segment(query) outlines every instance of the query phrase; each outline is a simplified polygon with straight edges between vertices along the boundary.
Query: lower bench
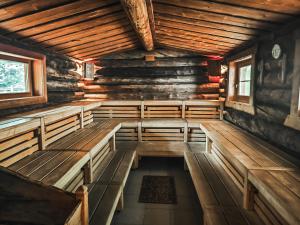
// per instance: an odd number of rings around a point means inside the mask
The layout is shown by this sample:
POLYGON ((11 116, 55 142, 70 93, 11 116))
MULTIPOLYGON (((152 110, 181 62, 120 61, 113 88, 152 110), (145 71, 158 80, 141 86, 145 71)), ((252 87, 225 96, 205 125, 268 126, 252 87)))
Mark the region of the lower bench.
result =
POLYGON ((242 196, 232 181, 226 177, 225 171, 220 168, 220 166, 211 155, 204 153, 194 153, 187 151, 185 153, 185 160, 193 181, 197 193, 204 213, 204 224, 220 225, 243 224, 253 225, 254 224, 263 224, 262 222, 254 212, 242 209, 242 196))
POLYGON ((123 190, 135 157, 134 146, 125 146, 123 145, 121 149, 112 152, 102 161, 97 174, 96 178, 94 182, 88 186, 89 192, 89 207, 90 225, 99 224, 103 225, 110 224, 114 213, 116 209, 121 210, 123 207, 123 190))

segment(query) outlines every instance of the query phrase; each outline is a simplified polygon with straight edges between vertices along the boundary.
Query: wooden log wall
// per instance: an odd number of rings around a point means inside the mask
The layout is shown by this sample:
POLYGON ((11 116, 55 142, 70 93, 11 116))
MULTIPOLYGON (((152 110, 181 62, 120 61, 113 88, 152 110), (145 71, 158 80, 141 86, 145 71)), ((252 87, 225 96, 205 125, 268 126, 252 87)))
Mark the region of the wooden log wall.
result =
POLYGON ((56 104, 65 102, 69 102, 84 97, 77 94, 83 90, 77 86, 80 79, 80 74, 74 71, 81 66, 73 60, 65 56, 53 53, 40 48, 36 48, 32 46, 20 44, 7 39, 0 39, 1 43, 10 44, 14 46, 39 52, 46 55, 47 82, 48 102, 47 104, 33 105, 18 108, 14 108, 5 110, 1 110, 0 117, 6 116, 13 113, 23 112, 56 104))
POLYGON ((293 62, 294 58, 295 42, 293 36, 293 31, 288 32, 282 31, 270 40, 271 39, 262 40, 258 42, 257 63, 255 70, 254 98, 256 114, 252 115, 229 108, 226 108, 227 113, 225 118, 235 124, 276 145, 283 149, 288 153, 300 159, 300 131, 292 129, 283 125, 285 119, 290 112, 291 98, 292 82, 293 62), (282 49, 282 56, 277 60, 272 57, 272 48, 275 43, 279 44, 282 49), (283 83, 281 80, 283 57, 284 53, 286 56, 286 68, 284 74, 285 80, 283 83), (263 67, 262 74, 258 65, 259 63, 263 63, 263 67))
POLYGON ((124 53, 111 55, 103 58, 96 64, 102 68, 96 71, 96 77, 94 81, 85 81, 85 96, 88 97, 104 99, 142 99, 146 100, 153 99, 217 99, 219 96, 219 85, 218 81, 214 80, 214 84, 208 75, 218 75, 217 63, 211 63, 207 59, 195 54, 170 50, 157 50, 154 52, 148 53, 144 51, 135 50, 124 53), (150 54, 155 56, 155 61, 145 61, 145 56, 150 54))

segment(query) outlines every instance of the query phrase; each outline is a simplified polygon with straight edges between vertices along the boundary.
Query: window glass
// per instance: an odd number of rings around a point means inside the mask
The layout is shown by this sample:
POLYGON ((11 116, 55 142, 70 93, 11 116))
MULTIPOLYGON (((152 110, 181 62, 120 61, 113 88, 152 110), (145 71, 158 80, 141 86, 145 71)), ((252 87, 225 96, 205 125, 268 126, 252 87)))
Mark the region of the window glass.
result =
POLYGON ((239 68, 239 82, 238 95, 243 96, 250 96, 251 78, 251 65, 247 65, 239 68))
POLYGON ((0 59, 0 94, 7 94, 20 93, 29 92, 29 64, 24 62, 13 61, 4 59, 0 59))

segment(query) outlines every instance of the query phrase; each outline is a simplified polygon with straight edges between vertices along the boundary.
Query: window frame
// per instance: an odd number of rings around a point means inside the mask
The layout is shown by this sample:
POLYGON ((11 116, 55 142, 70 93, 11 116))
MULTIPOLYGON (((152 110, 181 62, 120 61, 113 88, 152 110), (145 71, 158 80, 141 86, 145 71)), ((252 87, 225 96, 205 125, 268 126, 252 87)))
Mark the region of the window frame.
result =
POLYGON ((46 67, 46 56, 42 54, 28 50, 5 44, 0 44, 0 58, 9 60, 14 61, 24 62, 29 64, 28 71, 28 78, 29 92, 0 94, 0 109, 4 109, 20 107, 29 105, 46 103, 48 99, 47 100, 46 67))
POLYGON ((28 97, 33 96, 33 86, 32 82, 33 78, 32 69, 32 60, 13 56, 9 56, 0 54, 0 59, 12 61, 17 62, 27 63, 28 65, 28 81, 27 81, 29 86, 28 87, 29 90, 25 92, 13 93, 9 93, 1 94, 0 92, 0 99, 7 99, 24 97, 28 97))
POLYGON ((290 113, 286 118, 284 124, 284 125, 297 130, 300 130, 300 75, 299 77, 300 71, 300 29, 295 32, 295 50, 294 57, 293 78, 291 100, 290 113))
POLYGON ((227 87, 227 95, 225 103, 225 106, 231 108, 248 113, 253 115, 255 114, 254 101, 254 93, 255 71, 256 59, 257 45, 252 47, 233 56, 228 58, 227 62, 229 70, 228 72, 227 87), (239 68, 246 65, 251 65, 250 93, 250 96, 238 96, 239 72, 239 68))
POLYGON ((251 83, 252 77, 250 77, 250 94, 249 96, 239 95, 240 76, 240 68, 250 65, 251 67, 251 71, 253 70, 252 66, 251 59, 248 59, 244 60, 236 62, 235 86, 235 93, 234 97, 235 101, 240 102, 249 103, 251 94, 251 83))

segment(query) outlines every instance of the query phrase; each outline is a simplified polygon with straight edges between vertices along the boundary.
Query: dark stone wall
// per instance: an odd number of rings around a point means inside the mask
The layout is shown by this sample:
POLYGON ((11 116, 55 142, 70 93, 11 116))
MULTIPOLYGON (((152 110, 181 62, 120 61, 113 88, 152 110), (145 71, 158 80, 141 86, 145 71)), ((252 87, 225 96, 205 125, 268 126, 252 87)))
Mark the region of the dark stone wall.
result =
POLYGON ((46 104, 33 105, 16 108, 1 110, 0 117, 6 116, 10 114, 23 112, 28 111, 35 109, 66 102, 69 102, 76 99, 80 99, 82 97, 75 96, 75 92, 83 91, 77 85, 80 78, 79 74, 73 71, 79 66, 76 62, 69 58, 68 57, 51 52, 45 49, 38 48, 9 40, 7 39, 0 39, 0 43, 9 44, 18 47, 38 52, 46 55, 47 81, 48 103, 46 104))
POLYGON ((98 75, 94 81, 86 81, 85 93, 92 97, 106 99, 196 99, 205 98, 214 99, 219 97, 219 82, 213 83, 208 75, 218 75, 219 71, 217 69, 219 63, 211 63, 208 59, 192 53, 165 49, 161 49, 150 53, 141 50, 127 51, 129 52, 114 54, 103 58, 96 64, 101 67, 96 73, 98 75), (145 55, 150 54, 155 55, 155 61, 151 62, 145 61, 145 55))
POLYGON ((257 64, 255 70, 254 99, 255 108, 256 112, 255 116, 229 108, 226 108, 227 113, 225 119, 237 125, 279 147, 289 154, 294 156, 300 159, 300 131, 294 130, 283 125, 285 119, 290 112, 291 96, 293 72, 293 65, 295 45, 295 40, 293 34, 293 29, 288 32, 282 32, 278 34, 274 34, 273 38, 270 38, 257 42, 258 50, 256 56, 256 60, 257 64), (280 58, 276 60, 272 56, 272 48, 275 43, 280 45, 283 53, 280 58), (283 54, 286 54, 287 59, 286 64, 285 77, 285 81, 281 83, 281 70, 282 66, 283 54), (260 72, 258 67, 258 63, 263 59, 263 83, 260 82, 260 72))

